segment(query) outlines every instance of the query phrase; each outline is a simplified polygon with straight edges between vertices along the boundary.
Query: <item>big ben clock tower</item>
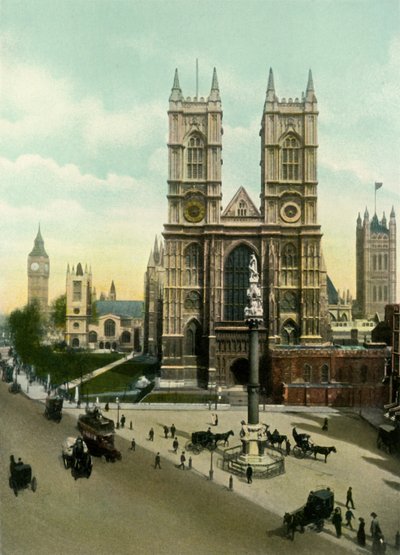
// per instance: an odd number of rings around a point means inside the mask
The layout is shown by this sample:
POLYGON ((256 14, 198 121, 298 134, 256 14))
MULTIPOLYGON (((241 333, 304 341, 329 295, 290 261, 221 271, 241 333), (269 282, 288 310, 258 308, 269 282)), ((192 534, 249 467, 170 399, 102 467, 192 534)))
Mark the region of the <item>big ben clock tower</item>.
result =
POLYGON ((28 303, 29 303, 36 299, 38 301, 40 308, 43 313, 47 312, 48 308, 48 294, 49 272, 49 258, 44 247, 44 243, 39 226, 38 232, 34 242, 34 246, 28 257, 27 265, 28 279, 28 303))

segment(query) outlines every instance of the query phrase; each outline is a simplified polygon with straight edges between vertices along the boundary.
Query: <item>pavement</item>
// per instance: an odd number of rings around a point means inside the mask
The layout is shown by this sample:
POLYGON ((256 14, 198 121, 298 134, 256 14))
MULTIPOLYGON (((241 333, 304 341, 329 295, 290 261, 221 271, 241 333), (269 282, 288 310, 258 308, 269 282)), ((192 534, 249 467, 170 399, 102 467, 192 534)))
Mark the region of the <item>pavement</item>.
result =
MULTIPOLYGON (((366 550, 356 544, 356 533, 359 515, 364 517, 368 535, 371 511, 377 512, 387 543, 387 555, 398 553, 394 546, 396 533, 400 528, 400 461, 376 450, 376 428, 386 421, 382 410, 370 408, 354 409, 338 409, 330 407, 306 407, 274 405, 260 405, 259 422, 266 423, 291 437, 291 430, 294 425, 302 432, 311 433, 313 441, 318 445, 336 445, 338 453, 328 456, 327 464, 320 458, 297 459, 293 456, 285 457, 285 474, 269 479, 254 479, 250 486, 244 477, 234 476, 230 485, 231 475, 222 469, 222 447, 218 448, 212 455, 206 449, 196 456, 186 449, 192 431, 207 429, 210 425, 213 431, 223 432, 232 429, 236 435, 230 440, 230 447, 239 444, 240 421, 247 420, 247 408, 219 404, 210 408, 208 404, 151 404, 109 403, 109 412, 105 414, 116 422, 124 414, 126 418, 126 426, 116 430, 116 434, 130 443, 134 437, 137 450, 143 448, 155 453, 160 452, 162 459, 168 461, 178 467, 180 454, 184 449, 187 463, 191 462, 191 470, 213 480, 215 486, 228 489, 279 515, 295 510, 303 505, 310 491, 329 486, 335 492, 335 502, 344 512, 347 487, 352 484, 356 506, 354 512, 354 531, 343 526, 342 538, 336 538, 332 524, 328 521, 322 533, 331 541, 337 544, 338 554, 343 543, 356 553, 371 553, 371 542, 368 537, 366 550), (176 426, 179 444, 178 453, 173 453, 172 438, 164 439, 163 426, 176 426), (322 420, 327 416, 329 421, 329 432, 321 431, 322 420), (212 415, 217 412, 219 419, 218 427, 213 427, 212 415), (148 441, 148 432, 152 426, 155 432, 153 441, 148 441)), ((29 384, 25 375, 22 371, 17 380, 21 385, 22 393, 33 400, 44 403, 47 395, 44 385, 36 383, 29 384)), ((62 410, 77 418, 84 410, 84 406, 77 408, 76 403, 66 401, 62 410)), ((134 452, 127 449, 122 457, 134 457, 134 452)))

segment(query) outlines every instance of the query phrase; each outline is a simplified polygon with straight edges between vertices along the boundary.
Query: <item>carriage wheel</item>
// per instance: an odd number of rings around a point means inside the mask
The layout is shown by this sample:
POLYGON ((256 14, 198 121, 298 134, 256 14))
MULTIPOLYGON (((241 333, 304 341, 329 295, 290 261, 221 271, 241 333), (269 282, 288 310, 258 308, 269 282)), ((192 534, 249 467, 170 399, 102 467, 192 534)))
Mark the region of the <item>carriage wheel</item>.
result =
POLYGON ((33 477, 31 481, 31 488, 33 492, 35 492, 37 488, 37 481, 35 477, 33 477))
POLYGON ((293 453, 296 458, 304 458, 305 454, 303 450, 300 447, 296 446, 293 449, 293 453))
POLYGON ((64 468, 66 469, 70 468, 70 461, 64 454, 63 456, 63 460, 64 468))

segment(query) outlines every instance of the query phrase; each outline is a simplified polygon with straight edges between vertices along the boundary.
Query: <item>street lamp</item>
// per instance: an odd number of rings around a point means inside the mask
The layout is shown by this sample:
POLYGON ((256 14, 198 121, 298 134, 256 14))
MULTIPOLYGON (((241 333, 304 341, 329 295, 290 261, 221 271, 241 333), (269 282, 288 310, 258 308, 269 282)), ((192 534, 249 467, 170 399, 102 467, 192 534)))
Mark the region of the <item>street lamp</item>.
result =
POLYGON ((116 397, 117 411, 117 421, 116 428, 119 429, 119 412, 120 408, 119 401, 119 397, 116 397))
POLYGON ((213 478, 213 455, 214 451, 212 449, 211 451, 210 466, 209 474, 209 478, 212 482, 213 478))

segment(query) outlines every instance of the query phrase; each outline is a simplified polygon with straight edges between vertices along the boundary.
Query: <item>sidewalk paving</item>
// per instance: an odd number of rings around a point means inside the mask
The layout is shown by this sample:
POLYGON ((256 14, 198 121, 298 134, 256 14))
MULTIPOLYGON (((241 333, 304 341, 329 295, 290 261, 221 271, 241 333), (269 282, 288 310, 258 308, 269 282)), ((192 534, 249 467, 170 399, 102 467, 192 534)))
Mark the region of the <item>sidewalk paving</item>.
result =
MULTIPOLYGON (((388 544, 386 554, 399 553, 394 548, 394 538, 399 525, 399 515, 398 492, 400 488, 399 473, 392 472, 393 459, 387 464, 376 460, 376 454, 333 436, 329 441, 334 441, 340 454, 331 454, 326 465, 322 460, 313 458, 300 460, 291 456, 285 458, 286 473, 268 480, 254 480, 250 486, 244 477, 233 476, 233 492, 247 498, 276 514, 283 515, 287 511, 292 511, 303 505, 310 490, 328 486, 335 491, 335 504, 344 506, 345 494, 348 486, 352 484, 357 508, 362 507, 362 512, 356 511, 356 523, 359 516, 364 516, 368 535, 371 510, 377 512, 388 544), (389 484, 383 495, 382 483, 389 484), (357 455, 361 463, 355 463, 357 455), (396 515, 392 515, 396 507, 396 515)), ((126 426, 116 430, 116 434, 129 442, 123 457, 136 456, 128 448, 134 436, 136 443, 136 450, 144 448, 155 453, 159 451, 162 458, 178 467, 180 453, 185 450, 187 466, 191 457, 192 470, 209 479, 212 464, 214 485, 229 489, 230 474, 221 469, 223 448, 219 447, 212 455, 206 450, 195 456, 185 449, 191 432, 212 426, 212 414, 218 412, 219 420, 218 431, 234 430, 235 436, 231 441, 231 446, 239 443, 238 435, 241 419, 247 420, 247 408, 219 404, 210 408, 207 403, 202 405, 127 403, 109 403, 110 409, 106 416, 115 420, 123 414, 126 418, 126 426), (176 426, 179 445, 177 453, 173 451, 172 438, 164 439, 163 426, 176 426), (150 427, 155 428, 154 441, 147 440, 150 427)), ((320 432, 320 423, 325 416, 329 417, 330 427, 336 427, 342 434, 354 423, 355 435, 361 431, 368 435, 385 420, 382 409, 337 409, 330 407, 307 407, 272 405, 260 406, 260 421, 287 432, 293 423, 307 430, 312 426, 312 436, 319 444, 319 435, 327 445, 328 438, 324 432, 320 432), (362 421, 368 422, 372 428, 363 426, 362 421)), ((355 553, 368 553, 355 543, 356 531, 350 531, 344 526, 341 540, 335 537, 333 525, 327 522, 323 533, 338 546, 339 553, 341 543, 346 542, 346 548, 354 548, 355 553)), ((45 386, 36 383, 28 384, 25 374, 21 372, 18 376, 23 395, 44 403, 47 395, 45 386)), ((78 408, 75 402, 65 401, 63 411, 76 417, 85 410, 85 404, 78 408)), ((99 406, 104 409, 104 402, 99 406)))

